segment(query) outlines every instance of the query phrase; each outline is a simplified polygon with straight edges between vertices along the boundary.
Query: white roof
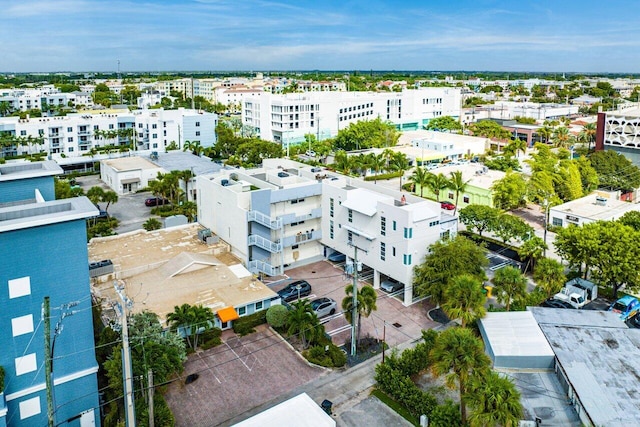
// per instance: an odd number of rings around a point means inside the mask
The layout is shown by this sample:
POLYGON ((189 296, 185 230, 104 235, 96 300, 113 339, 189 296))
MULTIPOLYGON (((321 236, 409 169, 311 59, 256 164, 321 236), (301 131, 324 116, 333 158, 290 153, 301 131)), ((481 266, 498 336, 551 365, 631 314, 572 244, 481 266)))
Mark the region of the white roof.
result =
POLYGON ((496 357, 501 356, 549 356, 553 357, 554 353, 552 349, 531 312, 527 311, 519 312, 490 312, 480 321, 490 343, 493 353, 496 357))
POLYGON ((234 425, 234 427, 336 427, 336 422, 327 414, 305 392, 264 411, 246 420, 234 425))
POLYGON ((347 192, 347 199, 341 204, 343 206, 368 216, 373 216, 377 211, 377 205, 378 201, 386 201, 393 204, 393 198, 391 197, 369 191, 361 188, 357 188, 347 192))

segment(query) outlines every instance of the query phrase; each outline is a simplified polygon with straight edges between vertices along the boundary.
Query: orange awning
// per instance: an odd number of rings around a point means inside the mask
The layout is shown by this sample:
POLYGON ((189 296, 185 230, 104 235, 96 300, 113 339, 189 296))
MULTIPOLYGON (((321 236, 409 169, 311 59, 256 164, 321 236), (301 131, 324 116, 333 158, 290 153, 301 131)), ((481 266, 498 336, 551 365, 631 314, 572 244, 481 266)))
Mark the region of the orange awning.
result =
POLYGON ((229 306, 224 308, 217 311, 217 314, 221 321, 222 322, 224 323, 238 319, 240 317, 233 306, 229 306))

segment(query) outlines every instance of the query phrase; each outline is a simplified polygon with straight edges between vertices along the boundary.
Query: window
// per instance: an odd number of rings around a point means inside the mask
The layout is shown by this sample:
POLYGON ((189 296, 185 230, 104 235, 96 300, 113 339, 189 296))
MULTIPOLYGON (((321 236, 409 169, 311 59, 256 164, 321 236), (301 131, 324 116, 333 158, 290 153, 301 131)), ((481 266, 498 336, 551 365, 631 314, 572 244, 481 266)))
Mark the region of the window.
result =
POLYGON ((468 204, 470 199, 469 196, 463 196, 463 202, 468 204))
POLYGON ((350 231, 348 231, 348 243, 351 244, 353 243, 353 233, 350 231))
POLYGON ((41 406, 40 397, 36 395, 36 397, 22 401, 19 404, 20 420, 25 419, 41 413, 41 406))
POLYGON ((392 254, 395 258, 396 254, 396 248, 394 247, 392 247, 392 254))
POLYGON ((238 315, 241 316, 245 315, 246 313, 246 307, 242 306, 244 307, 239 307, 238 310, 238 315))
POLYGON ((392 227, 393 231, 396 231, 397 225, 396 221, 394 220, 392 224, 392 227))
POLYGON ((200 125, 200 122, 196 122, 195 125, 197 127, 201 126, 200 125))
POLYGON ((387 235, 386 234, 386 217, 381 217, 380 222, 381 220, 380 227, 380 234, 383 236, 387 235))
POLYGON ((73 128, 71 127, 67 127, 67 132, 73 132, 73 128))
POLYGON ((196 136, 200 136, 200 131, 196 131, 195 134, 196 136))
POLYGON ((153 124, 152 125, 152 129, 157 129, 157 124, 155 123, 153 124))
POLYGON ((261 301, 255 303, 255 311, 257 311, 262 310, 263 306, 263 302, 261 301))
POLYGON ((429 227, 431 227, 435 226, 439 224, 439 220, 435 220, 437 221, 433 221, 429 223, 429 227))
POLYGON ((330 220, 330 238, 333 239, 334 239, 334 224, 333 220, 330 220))
POLYGON ((21 130, 20 133, 20 135, 25 136, 27 134, 26 130, 21 130))
POLYGON ((73 142, 73 137, 68 137, 68 142, 73 142))
POLYGON ((561 218, 552 217, 552 225, 555 226, 563 226, 563 222, 561 218))
POLYGON ((74 147, 69 147, 68 150, 68 152, 73 152, 74 151, 74 147))
POLYGON ((409 228, 405 227, 404 230, 404 238, 407 239, 411 239, 412 237, 412 228, 409 228))
POLYGON ((454 194, 452 193, 448 193, 448 198, 452 200, 454 199, 454 194))
POLYGON ((294 250, 299 248, 299 245, 295 244, 297 245, 293 245, 292 244, 291 249, 294 250))
POLYGON ((154 139, 158 139, 156 138, 158 137, 156 133, 154 133, 153 135, 152 133, 152 138, 154 139))
POLYGON ((33 332, 34 331, 33 322, 33 315, 30 314, 14 318, 11 319, 12 329, 12 333, 13 337, 33 332))
POLYGON ((348 209, 348 222, 352 223, 353 221, 353 211, 350 209, 348 209))
POLYGON ((412 261, 412 255, 410 254, 404 254, 403 257, 403 264, 406 265, 411 265, 412 261))
POLYGON ((14 362, 15 364, 15 371, 17 376, 22 375, 26 373, 35 371, 37 368, 36 357, 36 353, 32 353, 25 356, 15 358, 14 362))
POLYGON ((8 281, 9 294, 9 298, 11 299, 24 296, 31 294, 30 287, 30 276, 19 278, 8 281))
POLYGON ((380 259, 383 261, 385 261, 386 255, 386 244, 383 242, 381 242, 380 245, 380 259))
POLYGON ((114 124, 109 124, 109 129, 114 129, 114 124))
POLYGON ((329 211, 330 217, 332 217, 334 216, 334 199, 332 198, 330 198, 330 213, 329 211))
POLYGON ((152 148, 158 148, 158 144, 157 143, 153 143, 152 146, 152 148))

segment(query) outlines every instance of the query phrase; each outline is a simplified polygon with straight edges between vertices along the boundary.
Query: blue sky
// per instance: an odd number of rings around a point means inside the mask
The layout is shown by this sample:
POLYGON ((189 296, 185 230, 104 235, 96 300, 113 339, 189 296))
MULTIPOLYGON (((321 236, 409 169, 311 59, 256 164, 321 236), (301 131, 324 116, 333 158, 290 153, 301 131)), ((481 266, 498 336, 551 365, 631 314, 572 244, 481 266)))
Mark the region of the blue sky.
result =
POLYGON ((371 0, 307 0, 289 1, 235 0, 0 0, 0 71, 116 71, 118 59, 122 71, 203 70, 225 71, 230 70, 262 71, 279 70, 465 70, 587 72, 640 72, 640 26, 637 19, 640 6, 637 0, 540 0, 536 1, 450 0, 395 1, 371 0))

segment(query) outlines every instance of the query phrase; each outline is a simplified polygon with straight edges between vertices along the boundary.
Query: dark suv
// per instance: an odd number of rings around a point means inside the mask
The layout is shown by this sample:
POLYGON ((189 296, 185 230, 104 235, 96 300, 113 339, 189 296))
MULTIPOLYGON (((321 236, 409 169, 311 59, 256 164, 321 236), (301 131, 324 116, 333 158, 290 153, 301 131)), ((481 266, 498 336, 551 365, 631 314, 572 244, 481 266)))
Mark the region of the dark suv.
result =
POLYGON ((169 201, 166 199, 154 197, 150 198, 145 199, 145 205, 149 207, 163 205, 169 204, 169 201))
POLYGON ((301 281, 296 281, 289 284, 284 288, 277 292, 283 301, 287 302, 292 301, 298 299, 298 296, 303 297, 307 296, 311 294, 311 286, 308 282, 304 280, 299 280, 301 281), (296 288, 300 285, 300 289, 296 288))

